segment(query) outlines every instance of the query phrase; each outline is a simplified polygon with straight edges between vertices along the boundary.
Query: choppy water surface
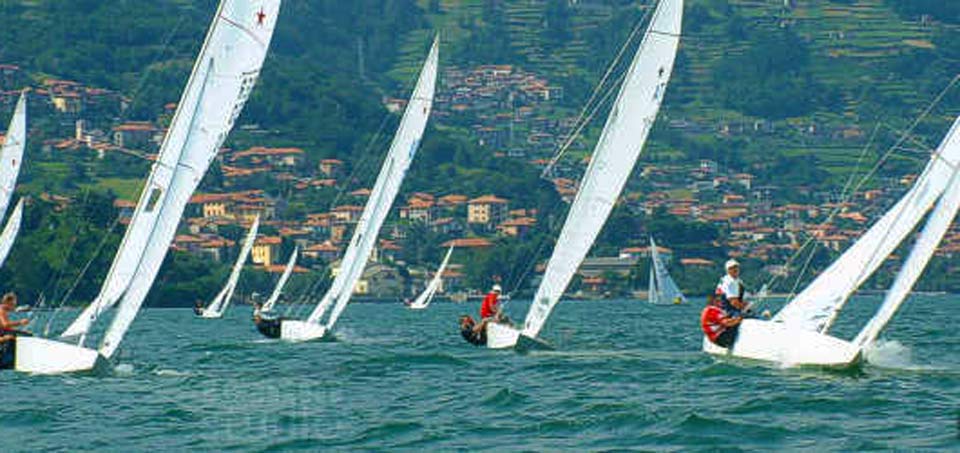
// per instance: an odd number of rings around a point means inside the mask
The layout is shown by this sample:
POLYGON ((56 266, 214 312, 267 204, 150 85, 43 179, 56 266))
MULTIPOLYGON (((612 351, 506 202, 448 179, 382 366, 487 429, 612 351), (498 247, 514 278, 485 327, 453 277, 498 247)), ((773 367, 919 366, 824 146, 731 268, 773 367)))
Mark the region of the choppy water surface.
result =
MULTIPOLYGON (((3 372, 0 402, 0 451, 33 450, 107 451, 208 449, 246 451, 341 449, 457 449, 598 450, 628 448, 662 450, 733 448, 813 448, 828 450, 960 448, 960 338, 957 296, 913 297, 885 335, 889 341, 873 354, 874 363, 854 373, 834 373, 719 362, 699 352, 699 304, 654 307, 638 301, 563 302, 547 326, 545 335, 559 350, 525 355, 474 348, 461 340, 455 325, 457 314, 476 311, 475 306, 440 303, 425 311, 408 311, 398 304, 354 304, 340 321, 337 342, 291 345, 262 339, 250 323, 248 307, 235 307, 225 320, 196 320, 189 310, 145 309, 131 331, 117 368, 109 375, 39 377, 3 372)), ((849 338, 869 316, 878 298, 857 298, 843 315, 835 333, 849 338)), ((525 302, 506 306, 519 319, 526 311, 525 302)))

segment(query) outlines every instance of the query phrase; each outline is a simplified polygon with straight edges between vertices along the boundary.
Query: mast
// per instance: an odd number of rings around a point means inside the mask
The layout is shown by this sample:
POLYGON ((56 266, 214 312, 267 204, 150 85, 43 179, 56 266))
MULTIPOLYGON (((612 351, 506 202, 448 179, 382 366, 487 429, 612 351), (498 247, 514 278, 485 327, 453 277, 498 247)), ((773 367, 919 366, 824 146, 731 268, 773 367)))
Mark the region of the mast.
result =
POLYGON ((642 150, 656 118, 673 69, 680 38, 683 8, 683 0, 662 0, 658 6, 632 63, 602 132, 545 272, 544 277, 526 318, 523 333, 526 337, 536 337, 590 249, 610 214, 642 150))

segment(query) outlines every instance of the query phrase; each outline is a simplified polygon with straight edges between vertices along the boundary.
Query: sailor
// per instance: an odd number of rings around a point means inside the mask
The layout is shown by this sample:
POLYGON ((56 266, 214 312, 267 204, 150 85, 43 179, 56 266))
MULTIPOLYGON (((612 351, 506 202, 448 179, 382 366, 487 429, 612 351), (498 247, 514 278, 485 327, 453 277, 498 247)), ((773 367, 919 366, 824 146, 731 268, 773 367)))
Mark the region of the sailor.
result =
POLYGON ((740 315, 731 314, 726 308, 730 307, 720 296, 712 295, 709 299, 708 305, 703 311, 701 317, 701 326, 704 333, 710 341, 724 348, 729 348, 735 343, 742 318, 740 315))
POLYGON ((503 317, 499 300, 502 289, 499 284, 494 284, 490 292, 485 297, 482 303, 480 311, 481 320, 485 320, 492 319, 497 322, 501 321, 503 317))
POLYGON ((200 316, 202 316, 204 312, 204 304, 202 300, 198 298, 195 302, 194 307, 194 311, 195 315, 200 316))
POLYGON ((740 278, 740 264, 734 259, 730 259, 725 264, 726 274, 720 279, 714 295, 721 301, 722 308, 732 315, 738 316, 745 310, 746 306, 744 299, 744 286, 740 278))
POLYGON ((29 332, 21 331, 17 330, 17 327, 22 327, 26 326, 31 322, 27 319, 15 321, 10 320, 9 315, 16 311, 17 303, 17 297, 13 292, 9 292, 4 295, 0 301, 0 334, 10 333, 17 334, 29 334, 29 332))
POLYGON ((15 345, 16 337, 13 335, 0 335, 0 369, 13 369, 15 362, 15 345))
POLYGON ((461 334, 466 341, 476 346, 480 346, 486 344, 486 334, 485 329, 486 325, 489 320, 483 319, 480 323, 476 323, 473 318, 468 315, 464 315, 459 318, 459 323, 461 334))

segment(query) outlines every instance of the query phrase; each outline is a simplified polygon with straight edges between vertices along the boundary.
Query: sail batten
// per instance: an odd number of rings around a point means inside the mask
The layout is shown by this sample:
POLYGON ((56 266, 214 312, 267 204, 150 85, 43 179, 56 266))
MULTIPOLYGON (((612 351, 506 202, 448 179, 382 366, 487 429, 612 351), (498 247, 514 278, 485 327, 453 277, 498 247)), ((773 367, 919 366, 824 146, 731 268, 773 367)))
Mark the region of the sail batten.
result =
POLYGON ((341 264, 340 271, 331 286, 307 321, 318 325, 329 308, 331 310, 325 324, 327 330, 332 328, 349 302, 356 284, 362 275, 374 246, 381 228, 399 191, 400 187, 418 149, 432 109, 438 68, 439 36, 434 41, 409 101, 382 167, 341 264))
POLYGON ((659 111, 665 91, 673 70, 681 30, 683 7, 683 0, 662 0, 656 10, 621 87, 574 200, 544 275, 524 324, 523 335, 530 337, 537 336, 591 247, 610 214, 642 150, 659 111))

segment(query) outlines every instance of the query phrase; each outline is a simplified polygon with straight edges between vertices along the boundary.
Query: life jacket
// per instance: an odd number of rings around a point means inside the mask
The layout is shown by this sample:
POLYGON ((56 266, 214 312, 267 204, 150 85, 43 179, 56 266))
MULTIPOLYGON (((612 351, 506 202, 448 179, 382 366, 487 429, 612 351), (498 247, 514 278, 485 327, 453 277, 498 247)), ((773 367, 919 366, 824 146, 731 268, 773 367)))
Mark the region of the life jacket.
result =
POLYGON ((701 327, 704 333, 710 341, 715 342, 717 337, 719 337, 728 328, 719 322, 727 317, 727 313, 719 306, 715 304, 710 304, 702 310, 701 319, 701 327))

